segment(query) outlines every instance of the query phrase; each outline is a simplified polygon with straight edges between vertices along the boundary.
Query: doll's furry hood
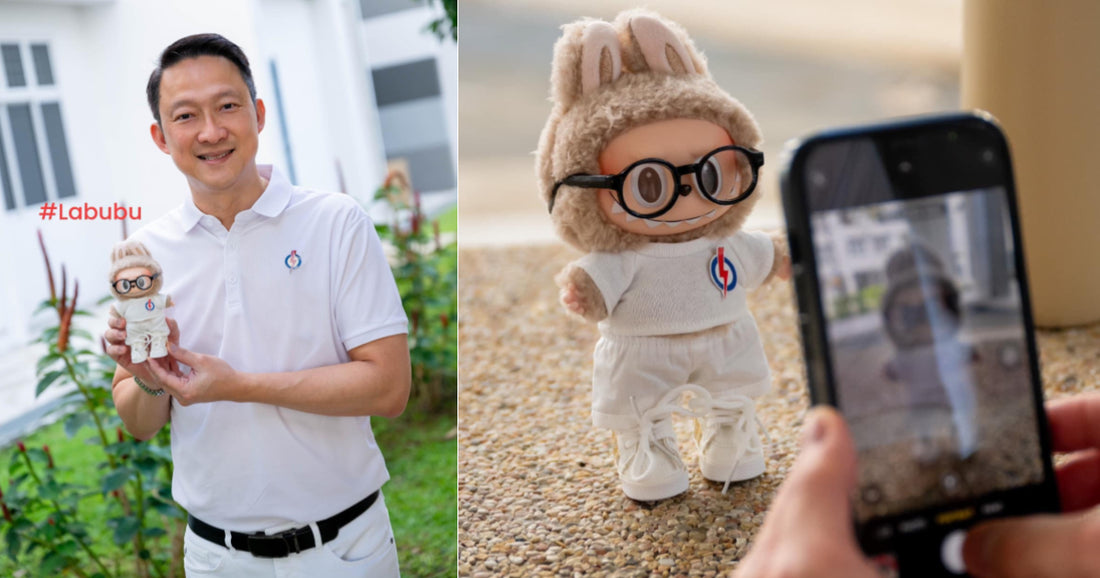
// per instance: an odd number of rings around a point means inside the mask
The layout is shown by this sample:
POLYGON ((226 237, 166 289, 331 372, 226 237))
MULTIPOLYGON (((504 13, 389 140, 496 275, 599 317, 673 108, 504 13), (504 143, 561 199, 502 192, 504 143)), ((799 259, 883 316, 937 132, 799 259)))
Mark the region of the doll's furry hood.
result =
POLYGON ((145 267, 157 276, 152 283, 153 294, 159 293, 163 283, 163 277, 162 270, 158 262, 154 260, 147 248, 141 242, 134 240, 127 240, 114 245, 111 254, 111 265, 108 277, 110 284, 110 291, 117 299, 125 299, 132 298, 125 294, 119 294, 114 287, 115 278, 120 271, 133 267, 145 267))
MULTIPOLYGON (((556 183, 573 174, 599 174, 598 155, 612 139, 630 129, 666 119, 700 119, 723 127, 736 144, 757 149, 762 139, 759 129, 748 110, 713 82, 702 55, 681 27, 650 11, 639 9, 620 13, 612 23, 586 18, 563 26, 563 35, 555 44, 551 86, 553 108, 540 137, 536 166, 541 196, 548 204, 556 183)), ((551 216, 558 234, 571 245, 586 251, 619 252, 657 239, 624 231, 608 222, 598 206, 595 191, 563 185, 557 189, 551 216)), ((706 236, 730 235, 740 228, 758 197, 754 194, 705 227, 680 234, 661 237, 659 242, 678 242, 706 236)))

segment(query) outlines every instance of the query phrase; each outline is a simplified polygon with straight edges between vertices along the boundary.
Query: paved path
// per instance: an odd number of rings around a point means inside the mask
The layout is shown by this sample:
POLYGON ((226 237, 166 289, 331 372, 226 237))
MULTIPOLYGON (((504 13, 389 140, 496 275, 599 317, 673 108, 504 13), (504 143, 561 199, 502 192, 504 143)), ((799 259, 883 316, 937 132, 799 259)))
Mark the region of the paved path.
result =
MULTIPOLYGON (((624 497, 617 485, 610 434, 590 426, 591 354, 597 335, 595 326, 568 318, 559 307, 552 276, 578 254, 560 245, 461 250, 460 281, 459 549, 459 575, 464 577, 527 576, 725 576, 745 554, 794 458, 807 401, 800 346, 790 285, 776 282, 751 294, 749 304, 759 325, 773 374, 773 390, 758 400, 758 413, 771 435, 766 473, 758 479, 732 486, 728 495, 721 494, 721 484, 708 482, 693 470, 688 493, 648 509, 624 497)), ((1039 341, 1047 399, 1100 388, 1100 325, 1082 329, 1040 332, 1039 341)), ((675 424, 688 465, 695 471, 690 423, 680 420, 675 424)))

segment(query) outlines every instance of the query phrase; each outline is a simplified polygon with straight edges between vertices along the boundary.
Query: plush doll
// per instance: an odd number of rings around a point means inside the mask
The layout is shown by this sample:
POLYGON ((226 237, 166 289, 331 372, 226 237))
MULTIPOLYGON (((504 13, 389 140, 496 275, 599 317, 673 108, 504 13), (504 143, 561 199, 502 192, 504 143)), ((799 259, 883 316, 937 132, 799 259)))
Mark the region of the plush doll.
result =
MULTIPOLYGON (((910 406, 916 410, 933 405, 946 394, 950 406, 955 427, 957 454, 962 459, 968 458, 977 450, 978 440, 973 362, 978 358, 958 337, 961 324, 959 294, 955 284, 947 274, 941 261, 933 252, 919 244, 913 244, 892 254, 886 265, 887 287, 883 297, 882 308, 885 330, 895 349, 894 357, 886 365, 886 378, 902 383, 906 388, 910 406)), ((939 458, 937 428, 934 420, 925 418, 912 420, 909 427, 916 436, 914 455, 920 462, 931 463, 939 458)))
POLYGON ((159 294, 163 281, 161 268, 142 243, 135 241, 123 241, 112 249, 110 275, 111 293, 117 298, 114 309, 117 314, 126 319, 126 344, 131 347, 131 362, 135 364, 143 362, 148 358, 161 358, 167 356, 167 344, 169 329, 164 311, 173 304, 170 296, 159 294))
POLYGON ((601 335, 594 354, 593 424, 615 432, 617 468, 624 494, 638 501, 656 501, 686 492, 690 482, 670 420, 673 412, 695 416, 699 464, 704 478, 727 483, 754 478, 766 469, 753 400, 770 389, 770 374, 756 324, 746 305, 746 291, 790 270, 788 252, 782 238, 740 230, 758 196, 754 194, 763 155, 755 149, 762 137, 749 111, 715 84, 700 53, 679 26, 647 10, 622 12, 613 22, 585 19, 566 25, 554 49, 551 114, 541 134, 536 168, 542 195, 559 236, 587 254, 558 273, 562 303, 569 312, 598 323, 601 335), (681 393, 694 393, 687 407, 678 404, 681 393))

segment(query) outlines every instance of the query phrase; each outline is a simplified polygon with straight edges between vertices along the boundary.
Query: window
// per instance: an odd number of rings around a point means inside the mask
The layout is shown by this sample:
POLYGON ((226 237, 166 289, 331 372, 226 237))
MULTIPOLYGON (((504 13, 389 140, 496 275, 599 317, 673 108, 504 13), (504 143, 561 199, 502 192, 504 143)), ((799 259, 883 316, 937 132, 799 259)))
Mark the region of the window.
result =
POLYGON ((445 113, 436 58, 427 58, 406 63, 373 69, 372 77, 384 146, 388 160, 402 159, 407 163, 413 187, 422 192, 446 190, 457 186, 449 140, 447 135, 445 113))
POLYGON ((60 92, 57 87, 48 45, 38 42, 0 41, 0 157, 0 187, 5 210, 12 211, 46 202, 76 196, 76 189, 68 149, 60 103, 60 92))

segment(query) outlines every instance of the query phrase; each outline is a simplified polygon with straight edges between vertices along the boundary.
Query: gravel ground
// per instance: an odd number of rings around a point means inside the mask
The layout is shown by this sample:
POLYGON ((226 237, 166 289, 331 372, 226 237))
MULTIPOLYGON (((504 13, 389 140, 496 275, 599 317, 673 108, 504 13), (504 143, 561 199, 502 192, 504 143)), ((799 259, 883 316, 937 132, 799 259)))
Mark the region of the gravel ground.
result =
MULTIPOLYGON (((788 284, 774 282, 750 295, 749 306, 754 312, 773 371, 773 390, 758 401, 758 413, 770 434, 767 473, 755 480, 734 485, 722 496, 721 484, 704 480, 696 469, 688 493, 648 508, 625 497, 617 485, 610 433, 590 426, 591 354, 598 335, 595 326, 568 318, 558 304, 553 275, 578 253, 562 246, 467 250, 460 252, 459 576, 715 576, 729 573, 746 552, 770 502, 796 456, 802 421, 808 405, 792 291, 788 284)), ((1091 328, 1041 333, 1039 340, 1048 400, 1100 387, 1100 324, 1091 328)), ((694 463, 690 422, 677 418, 676 425, 686 463, 694 463)))

